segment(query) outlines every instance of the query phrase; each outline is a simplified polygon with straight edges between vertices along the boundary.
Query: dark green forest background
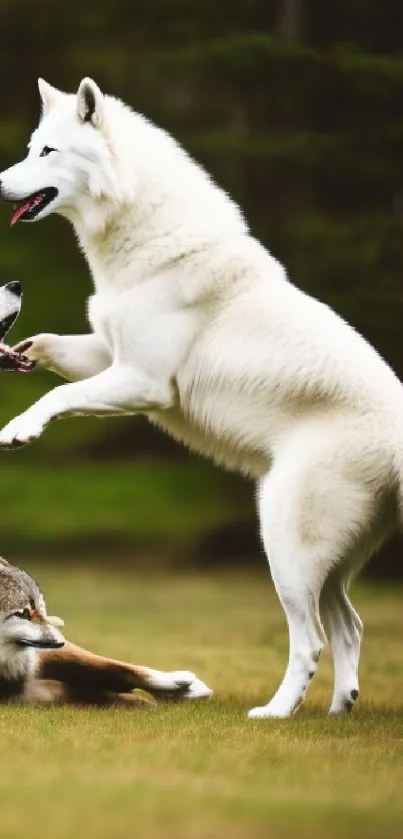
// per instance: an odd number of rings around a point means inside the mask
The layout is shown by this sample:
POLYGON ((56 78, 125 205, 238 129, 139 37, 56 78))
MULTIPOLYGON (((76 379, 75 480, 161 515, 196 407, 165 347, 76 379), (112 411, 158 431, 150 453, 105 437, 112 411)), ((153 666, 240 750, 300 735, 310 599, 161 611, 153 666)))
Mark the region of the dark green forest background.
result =
MULTIPOLYGON (((403 34, 401 2, 372 0, 178 0, 57 2, 0 0, 0 165, 2 170, 25 154, 26 143, 38 117, 37 75, 61 88, 74 91, 83 75, 92 75, 105 91, 119 96, 172 132, 242 205, 256 235, 285 263, 294 282, 333 306, 375 345, 403 379, 402 319, 403 315, 403 34)), ((40 442, 22 451, 1 454, 0 549, 11 558, 40 554, 135 557, 156 553, 178 563, 213 563, 256 556, 262 563, 257 540, 252 486, 193 457, 138 419, 103 421, 73 419, 52 427, 40 442)), ((10 206, 0 205, 0 282, 18 279, 25 285, 24 311, 9 341, 40 331, 79 332, 85 325, 85 299, 90 289, 89 274, 66 222, 55 217, 37 225, 9 229, 10 206)), ((30 377, 2 375, 1 423, 5 422, 58 380, 39 371, 30 377)), ((402 574, 401 545, 395 542, 373 566, 373 572, 402 574)))

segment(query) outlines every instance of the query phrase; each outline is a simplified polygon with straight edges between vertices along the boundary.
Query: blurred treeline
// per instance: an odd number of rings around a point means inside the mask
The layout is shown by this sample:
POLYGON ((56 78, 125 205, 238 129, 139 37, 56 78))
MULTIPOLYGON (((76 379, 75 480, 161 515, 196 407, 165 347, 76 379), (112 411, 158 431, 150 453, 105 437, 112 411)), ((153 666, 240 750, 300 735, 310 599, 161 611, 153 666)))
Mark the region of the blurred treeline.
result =
MULTIPOLYGON (((221 0, 149 0, 143 3, 126 0, 60 3, 23 0, 0 0, 1 76, 0 169, 19 159, 38 116, 37 75, 61 88, 74 91, 83 75, 92 75, 105 90, 119 96, 171 131, 243 206, 254 232, 287 266, 295 283, 329 303, 369 338, 403 378, 403 353, 401 346, 403 244, 403 53, 402 5, 398 0, 221 0)), ((255 550, 252 487, 201 463, 138 419, 104 421, 74 419, 50 429, 38 444, 21 452, 2 455, 3 541, 9 551, 70 550, 76 545, 97 550, 149 545, 214 561, 219 556, 255 550)), ((0 282, 19 277, 25 288, 24 312, 10 339, 40 331, 81 331, 85 326, 84 301, 90 289, 89 275, 66 222, 56 218, 8 231, 9 206, 0 207, 0 282)), ((1 422, 5 421, 56 381, 54 377, 40 372, 31 377, 2 376, 1 422)), ((398 548, 387 551, 384 561, 399 571, 398 548)))

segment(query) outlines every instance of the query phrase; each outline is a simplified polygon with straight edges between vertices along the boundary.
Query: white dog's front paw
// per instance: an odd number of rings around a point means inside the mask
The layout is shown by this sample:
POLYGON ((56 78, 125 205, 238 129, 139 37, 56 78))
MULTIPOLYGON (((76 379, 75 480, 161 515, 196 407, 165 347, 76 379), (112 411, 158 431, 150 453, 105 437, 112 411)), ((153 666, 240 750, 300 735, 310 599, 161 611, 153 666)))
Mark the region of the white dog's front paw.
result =
POLYGON ((272 702, 264 706, 256 707, 249 711, 248 716, 249 719, 280 718, 285 718, 291 715, 287 710, 276 707, 272 702))
POLYGON ((41 417, 40 417, 28 411, 14 419, 5 426, 0 433, 0 447, 5 448, 12 448, 21 446, 29 443, 38 438, 42 433, 46 424, 41 417))
POLYGON ((17 352, 24 355, 31 361, 35 362, 40 366, 47 367, 52 360, 55 350, 55 346, 59 337, 57 334, 49 333, 42 333, 35 336, 32 336, 18 343, 13 349, 17 352))

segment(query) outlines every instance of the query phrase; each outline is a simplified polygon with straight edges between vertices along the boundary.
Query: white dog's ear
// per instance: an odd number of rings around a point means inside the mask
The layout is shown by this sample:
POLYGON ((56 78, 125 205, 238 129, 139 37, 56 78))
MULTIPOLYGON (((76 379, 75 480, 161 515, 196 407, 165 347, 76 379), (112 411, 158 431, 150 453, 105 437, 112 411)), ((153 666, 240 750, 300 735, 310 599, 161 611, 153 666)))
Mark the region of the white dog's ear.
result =
POLYGON ((103 120, 104 100, 102 92, 94 81, 89 78, 84 78, 80 83, 77 94, 77 111, 79 118, 83 123, 90 122, 96 128, 101 128, 103 120))
POLYGON ((55 88, 49 84, 42 78, 38 78, 38 87, 42 103, 44 113, 47 113, 49 111, 57 104, 58 100, 62 99, 65 95, 63 92, 55 88))

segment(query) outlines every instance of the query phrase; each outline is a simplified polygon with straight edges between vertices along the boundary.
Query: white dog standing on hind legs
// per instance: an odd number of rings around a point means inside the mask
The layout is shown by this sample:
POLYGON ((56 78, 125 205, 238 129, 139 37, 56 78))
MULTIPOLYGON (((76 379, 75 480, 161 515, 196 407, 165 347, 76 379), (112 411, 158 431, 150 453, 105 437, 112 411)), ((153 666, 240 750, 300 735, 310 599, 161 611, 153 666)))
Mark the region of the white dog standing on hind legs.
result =
POLYGON ((258 480, 261 531, 275 586, 289 622, 290 652, 285 678, 271 702, 250 712, 252 717, 285 717, 293 714, 302 701, 327 637, 334 660, 335 680, 331 713, 349 711, 358 695, 358 667, 362 625, 347 596, 348 582, 402 521, 403 449, 403 391, 397 377, 369 344, 330 309, 291 285, 281 265, 252 237, 238 207, 170 136, 112 97, 103 95, 93 80, 84 79, 77 94, 65 94, 39 81, 44 114, 30 141, 28 157, 0 175, 2 197, 18 204, 11 222, 38 220, 55 211, 71 220, 92 273, 95 290, 87 308, 92 332, 84 336, 38 335, 19 345, 31 359, 74 382, 56 387, 1 431, 0 445, 7 448, 35 440, 52 420, 79 414, 142 414, 191 448, 258 480))

